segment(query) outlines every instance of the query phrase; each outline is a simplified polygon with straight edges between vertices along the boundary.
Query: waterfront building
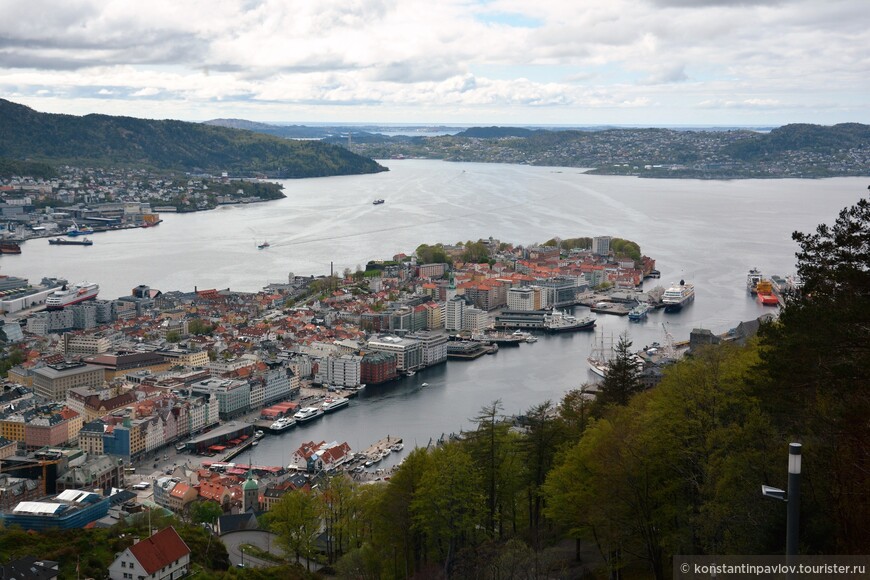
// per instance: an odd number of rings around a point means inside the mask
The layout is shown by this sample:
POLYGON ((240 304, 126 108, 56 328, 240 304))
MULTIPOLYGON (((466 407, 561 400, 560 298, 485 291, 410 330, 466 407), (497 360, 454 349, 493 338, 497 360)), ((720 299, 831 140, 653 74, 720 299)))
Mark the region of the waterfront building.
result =
POLYGON ((339 444, 335 441, 328 443, 324 441, 317 443, 310 441, 301 445, 293 454, 291 461, 294 465, 311 473, 316 473, 322 471, 328 471, 346 462, 352 457, 351 448, 346 442, 339 444))
POLYGON ((542 293, 546 296, 546 300, 542 299, 542 303, 546 302, 545 307, 562 308, 575 305, 576 299, 576 295, 578 288, 576 279, 565 277, 558 277, 541 281, 537 284, 542 288, 542 293))
POLYGON ((45 366, 34 370, 33 377, 33 387, 37 395, 51 401, 65 401, 67 392, 72 388, 86 386, 101 387, 105 380, 105 370, 101 367, 79 363, 59 363, 45 366))
POLYGON ((449 332, 455 332, 463 329, 464 313, 467 307, 464 297, 457 295, 446 301, 445 314, 445 329, 449 332))
POLYGON ((521 286, 508 289, 507 294, 507 309, 514 311, 532 311, 541 309, 541 289, 527 286, 521 286))
POLYGON ((145 578, 159 580, 173 580, 186 576, 190 570, 190 550, 172 526, 170 526, 152 535, 146 539, 135 543, 117 556, 109 568, 109 579, 114 580, 141 579, 145 578))
POLYGON ((95 493, 79 490, 67 489, 52 498, 41 501, 22 501, 10 512, 2 513, 2 519, 6 527, 16 525, 26 530, 42 531, 51 528, 71 529, 84 528, 88 524, 107 515, 110 503, 108 498, 104 498, 95 493))
POLYGON ((225 420, 244 414, 250 410, 250 396, 251 390, 249 381, 232 379, 216 379, 212 378, 194 383, 189 388, 194 392, 209 396, 214 394, 218 399, 220 419, 225 420))
POLYGON ((542 310, 528 311, 506 310, 495 316, 495 326, 500 328, 533 329, 539 329, 544 328, 544 317, 547 312, 542 310))
POLYGON ((421 331, 407 336, 407 338, 417 340, 422 344, 423 350, 423 366, 427 367, 447 361, 447 348, 448 336, 443 333, 436 333, 425 331, 421 331))
POLYGON ((392 380, 397 377, 397 355, 385 352, 371 352, 363 355, 360 365, 360 376, 361 384, 373 385, 378 384, 392 380))
POLYGON ((330 385, 346 387, 355 387, 361 383, 361 368, 362 356, 347 354, 338 357, 332 356, 325 359, 324 363, 327 368, 326 381, 330 385))
POLYGON ((462 330, 466 330, 475 333, 483 332, 489 325, 489 317, 486 311, 484 310, 472 307, 469 307, 465 309, 463 317, 462 330))
POLYGON ((422 365, 422 344, 416 340, 389 335, 383 336, 383 335, 369 340, 367 347, 371 351, 395 354, 397 358, 397 371, 406 372, 420 368, 422 365))
POLYGON ((265 399, 265 386, 264 381, 258 378, 253 378, 248 381, 250 386, 249 409, 258 409, 263 407, 265 399))

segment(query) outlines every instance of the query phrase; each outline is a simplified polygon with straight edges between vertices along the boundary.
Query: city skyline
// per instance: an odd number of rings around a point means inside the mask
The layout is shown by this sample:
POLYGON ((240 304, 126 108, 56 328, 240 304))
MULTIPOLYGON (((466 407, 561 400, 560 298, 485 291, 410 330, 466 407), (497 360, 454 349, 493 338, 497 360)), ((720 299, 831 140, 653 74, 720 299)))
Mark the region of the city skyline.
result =
POLYGON ((515 0, 424 2, 373 0, 316 3, 244 0, 173 3, 158 0, 146 4, 81 0, 75 2, 38 1, 0 6, 2 21, 13 24, 0 33, 0 97, 46 112, 76 114, 94 113, 201 121, 216 118, 243 118, 262 122, 480 124, 520 125, 773 126, 796 122, 827 124, 870 121, 870 14, 860 0, 821 3, 801 0, 761 1, 616 0, 605 3, 546 0, 532 4, 515 0))

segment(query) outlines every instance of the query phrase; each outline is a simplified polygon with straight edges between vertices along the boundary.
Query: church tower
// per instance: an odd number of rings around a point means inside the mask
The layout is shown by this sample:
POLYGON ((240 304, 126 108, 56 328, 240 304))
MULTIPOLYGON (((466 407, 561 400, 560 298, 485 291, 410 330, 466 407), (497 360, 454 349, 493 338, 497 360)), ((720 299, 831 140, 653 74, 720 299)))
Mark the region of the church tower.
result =
POLYGON ((253 479, 251 472, 249 470, 248 478, 244 483, 242 488, 243 492, 242 505, 242 512, 246 512, 252 509, 255 511, 259 511, 258 489, 258 485, 257 481, 253 479))

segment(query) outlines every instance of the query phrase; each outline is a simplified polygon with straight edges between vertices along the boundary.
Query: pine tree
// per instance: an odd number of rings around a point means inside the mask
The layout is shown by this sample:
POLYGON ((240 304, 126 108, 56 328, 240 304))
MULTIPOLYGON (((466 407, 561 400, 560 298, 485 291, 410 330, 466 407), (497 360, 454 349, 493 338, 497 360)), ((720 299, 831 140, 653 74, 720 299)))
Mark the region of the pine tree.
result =
POLYGON ((601 389, 597 397, 597 403, 602 406, 613 404, 621 406, 625 406, 633 395, 642 389, 635 357, 631 350, 632 343, 624 333, 620 337, 615 349, 615 356, 611 361, 605 374, 601 389))

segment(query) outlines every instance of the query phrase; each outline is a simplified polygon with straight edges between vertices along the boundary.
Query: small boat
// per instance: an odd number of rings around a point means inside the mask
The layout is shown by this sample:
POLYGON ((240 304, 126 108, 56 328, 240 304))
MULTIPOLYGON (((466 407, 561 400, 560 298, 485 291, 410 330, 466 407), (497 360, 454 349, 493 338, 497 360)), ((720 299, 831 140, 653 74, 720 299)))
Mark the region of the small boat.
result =
POLYGON ((270 245, 268 241, 264 241, 263 243, 258 245, 258 249, 264 249, 270 247, 270 245))
POLYGON ((372 466, 374 463, 375 462, 371 460, 367 460, 364 464, 364 467, 368 468, 372 466))
POLYGON ((538 338, 532 335, 530 335, 526 338, 526 342, 529 343, 534 343, 538 341, 538 338))
POLYGON ((372 202, 374 206, 375 205, 379 205, 385 203, 385 200, 383 199, 376 199, 372 202))
POLYGON ((398 442, 390 446, 391 451, 395 452, 399 452, 403 450, 404 447, 402 442, 398 442))
POLYGON ((425 382, 424 381, 421 385, 421 387, 428 387, 429 385, 429 383, 425 382))
POLYGON ((254 438, 256 439, 260 439, 264 437, 265 433, 261 430, 256 430, 254 434, 254 438))
POLYGON ((253 440, 253 442, 251 444, 252 447, 255 446, 259 445, 259 440, 253 440))
POLYGON ((412 370, 407 372, 407 376, 410 377, 415 375, 415 371, 412 370))
POLYGON ((386 448, 380 452, 380 455, 382 459, 386 458, 391 452, 392 451, 390 447, 388 447, 386 448))

